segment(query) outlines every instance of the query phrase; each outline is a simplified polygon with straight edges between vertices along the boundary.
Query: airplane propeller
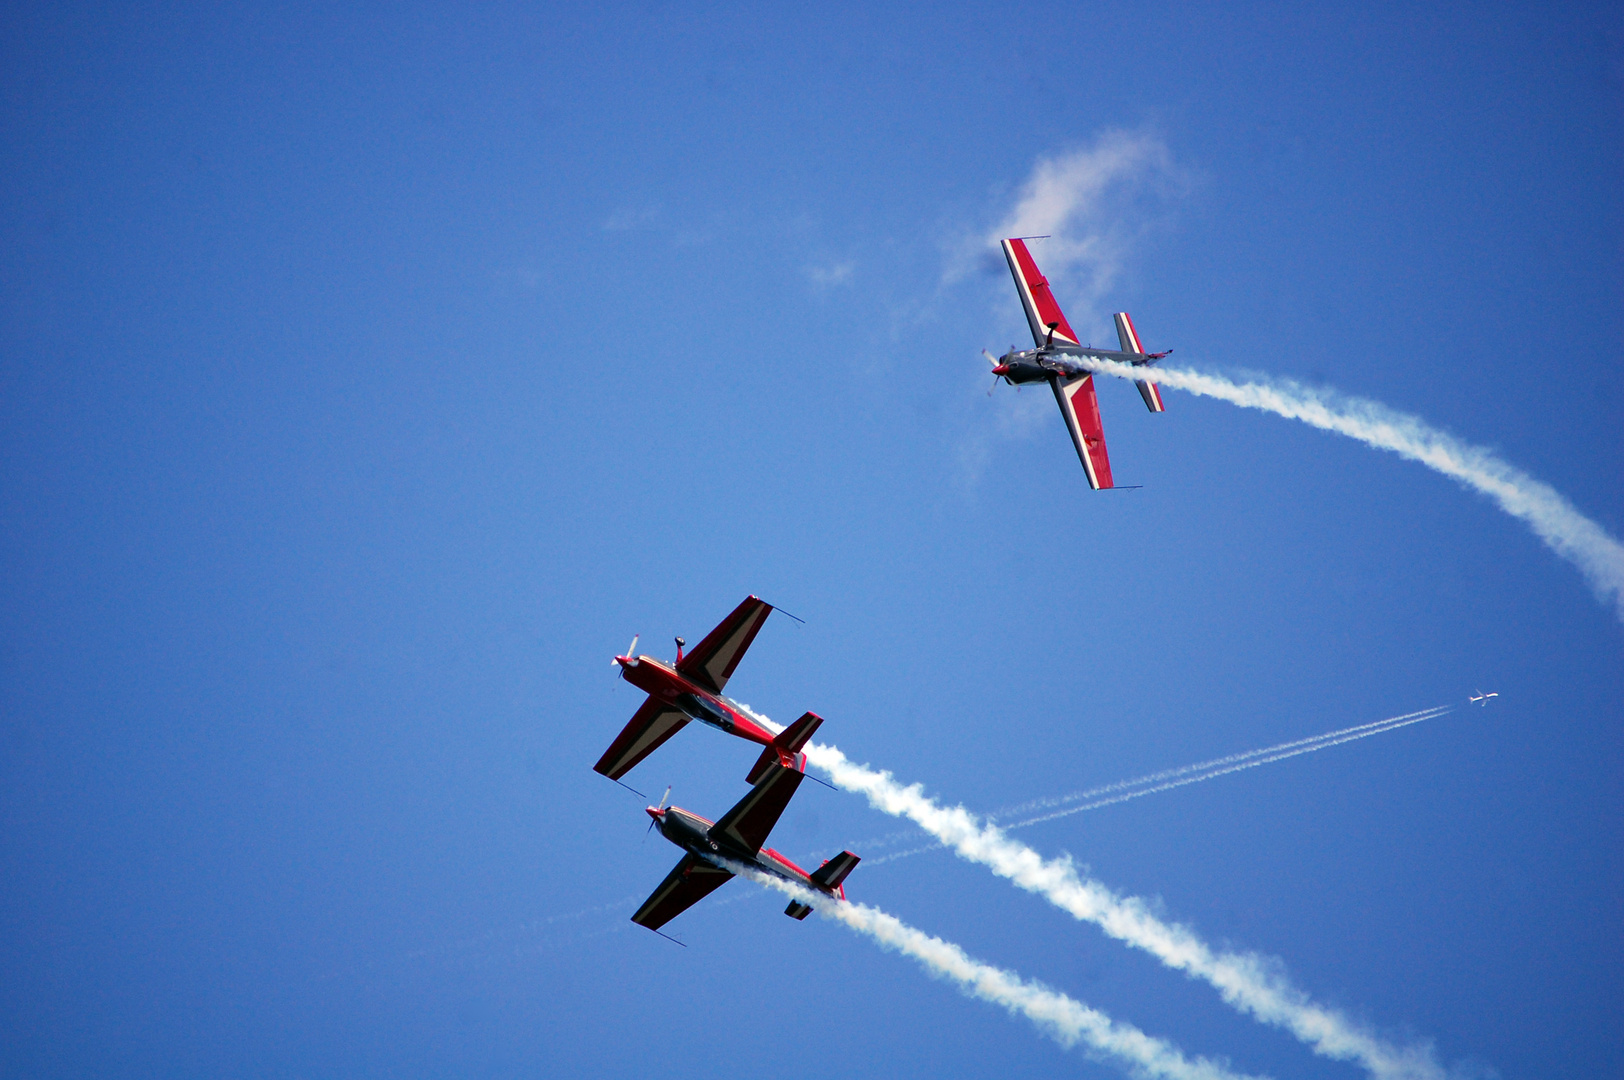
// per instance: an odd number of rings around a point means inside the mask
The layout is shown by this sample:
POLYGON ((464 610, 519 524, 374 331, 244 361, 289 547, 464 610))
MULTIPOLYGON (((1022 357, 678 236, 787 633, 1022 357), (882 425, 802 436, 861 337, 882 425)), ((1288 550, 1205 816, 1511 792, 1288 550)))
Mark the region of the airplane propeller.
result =
MULTIPOLYGON (((662 812, 666 809, 672 788, 669 784, 656 810, 658 812, 662 812)), ((650 816, 651 819, 649 828, 645 833, 645 840, 649 834, 657 823, 658 819, 657 814, 651 813, 650 816)))
MULTIPOLYGON (((624 656, 631 657, 635 655, 635 650, 641 634, 636 634, 633 638, 624 656)), ((611 664, 613 666, 619 661, 616 659, 612 659, 611 664)))
MULTIPOLYGON (((982 354, 996 369, 999 365, 1001 361, 986 349, 981 349, 982 354)), ((997 383, 1001 376, 994 372, 994 386, 988 390, 988 396, 990 397, 996 388, 997 383)))

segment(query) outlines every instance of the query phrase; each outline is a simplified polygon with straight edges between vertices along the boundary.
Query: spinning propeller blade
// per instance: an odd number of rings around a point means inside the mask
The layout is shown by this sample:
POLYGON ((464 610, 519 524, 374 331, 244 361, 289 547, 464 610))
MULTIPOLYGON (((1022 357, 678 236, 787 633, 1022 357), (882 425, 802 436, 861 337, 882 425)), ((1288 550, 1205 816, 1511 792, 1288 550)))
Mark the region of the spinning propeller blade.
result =
MULTIPOLYGON (((983 355, 996 370, 1001 361, 987 350, 983 348, 981 351, 983 355)), ((1000 376, 994 370, 994 386, 988 390, 988 396, 990 397, 995 389, 1000 376)))
MULTIPOLYGON (((625 654, 628 658, 635 655, 635 650, 641 634, 636 634, 632 640, 625 654)), ((611 664, 614 665, 617 661, 612 659, 611 664)))
MULTIPOLYGON (((672 788, 668 785, 659 805, 655 810, 658 812, 663 812, 667 806, 672 788)), ((656 813, 650 813, 650 826, 645 832, 645 841, 649 834, 658 822, 658 817, 656 813)))

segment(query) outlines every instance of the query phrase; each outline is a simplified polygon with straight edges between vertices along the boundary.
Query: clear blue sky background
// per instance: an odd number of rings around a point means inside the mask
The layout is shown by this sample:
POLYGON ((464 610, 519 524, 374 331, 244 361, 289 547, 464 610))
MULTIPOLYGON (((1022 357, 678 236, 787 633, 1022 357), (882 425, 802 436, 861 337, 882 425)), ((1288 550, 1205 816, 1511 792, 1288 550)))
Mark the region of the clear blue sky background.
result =
MULTIPOLYGON (((1499 690, 1497 706, 1030 830, 1024 837, 1220 940, 1280 956, 1298 984, 1394 1036, 1435 1039, 1441 1059, 1514 1077, 1624 1072, 1624 630, 1569 566, 1483 499, 1416 465, 1293 423, 1168 391, 1168 414, 1150 417, 1125 383, 1100 392, 1115 472, 1140 491, 1091 495, 1054 410, 990 385, 979 349, 1023 341, 1024 325, 1000 264, 951 277, 964 241, 997 227, 1037 162, 1123 129, 1165 144, 1179 181, 1121 200, 1108 220, 1132 241, 1103 292, 1056 278, 1071 319, 1101 341, 1110 310, 1132 310, 1146 344, 1196 364, 1315 380, 1417 413, 1549 481, 1615 536, 1624 533, 1624 22, 1583 6, 1041 6, 941 10, 868 4, 818 14, 653 3, 622 7, 313 6, 221 14, 212 6, 9 6, 0 31, 0 1076, 412 1076, 1119 1076, 826 921, 784 919, 781 900, 739 882, 672 924, 683 950, 625 921, 675 859, 631 797, 589 768, 641 699, 608 665, 636 631, 653 653, 699 636, 750 591, 808 620, 772 619, 729 689, 780 722, 814 708, 830 742, 980 810, 1499 690)), ((1196 1052, 1277 1076, 1359 1076, 984 872, 941 853, 857 869, 849 893, 1196 1052)), ((751 746, 691 727, 628 779, 711 817, 742 795, 751 746)), ((848 795, 806 785, 773 840, 803 862, 900 829, 848 795)))

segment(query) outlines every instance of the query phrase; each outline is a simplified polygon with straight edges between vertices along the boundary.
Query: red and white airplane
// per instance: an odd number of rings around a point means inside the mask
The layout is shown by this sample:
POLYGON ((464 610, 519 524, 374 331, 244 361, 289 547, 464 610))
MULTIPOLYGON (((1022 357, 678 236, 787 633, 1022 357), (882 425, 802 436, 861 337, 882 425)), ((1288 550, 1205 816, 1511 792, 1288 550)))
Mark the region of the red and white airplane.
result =
POLYGON ((766 747, 746 779, 754 785, 772 764, 804 768, 802 748, 823 720, 809 711, 776 736, 747 715, 741 707, 720 693, 773 608, 770 604, 750 595, 685 657, 682 638, 677 638, 678 653, 674 664, 636 653, 636 637, 625 655, 615 657, 613 663, 620 666, 622 677, 650 695, 593 768, 616 782, 693 718, 766 747))
MULTIPOLYGON (((1126 311, 1114 315, 1121 351, 1097 349, 1080 344, 1022 238, 1003 239, 1002 245, 1037 347, 1023 352, 1012 349, 999 359, 986 354, 993 363, 993 374, 1015 384, 1048 381, 1054 393, 1092 489, 1114 487, 1091 371, 1075 358, 1093 357, 1140 366, 1159 360, 1172 350, 1147 355, 1126 311)), ((1151 413, 1165 411, 1157 385, 1148 379, 1134 381, 1151 413)))
MULTIPOLYGON (((722 861, 739 863, 844 901, 843 880, 861 859, 847 850, 809 873, 776 851, 763 845, 803 778, 802 769, 773 762, 742 800, 714 823, 686 810, 664 805, 645 809, 664 837, 685 851, 685 855, 637 911, 631 920, 654 931, 735 876, 722 861)), ((794 899, 784 911, 793 919, 804 919, 813 908, 794 899)))

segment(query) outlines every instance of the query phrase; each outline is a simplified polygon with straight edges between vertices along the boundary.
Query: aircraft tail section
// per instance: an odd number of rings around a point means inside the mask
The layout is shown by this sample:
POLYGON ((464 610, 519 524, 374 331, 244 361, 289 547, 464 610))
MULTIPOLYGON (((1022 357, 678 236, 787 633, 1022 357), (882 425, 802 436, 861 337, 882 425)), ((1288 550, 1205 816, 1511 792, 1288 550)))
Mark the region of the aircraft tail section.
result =
MULTIPOLYGON (((814 886, 827 890, 841 899, 845 899, 843 884, 845 878, 860 861, 860 857, 848 851, 843 851, 833 859, 825 861, 821 867, 810 875, 810 879, 814 886)), ((792 901, 786 908, 784 913, 790 917, 799 920, 804 920, 814 908, 799 901, 792 901)))
POLYGON ((747 777, 747 783, 755 785, 774 764, 804 772, 805 760, 802 748, 822 722, 822 718, 811 712, 807 712, 778 735, 763 751, 747 777))
POLYGON ((814 884, 830 889, 844 899, 843 881, 860 861, 860 857, 848 851, 844 851, 832 859, 827 861, 809 876, 814 884))
MULTIPOLYGON (((1127 312, 1119 312, 1114 315, 1121 351, 1144 356, 1144 351, 1130 317, 1127 312)), ((1149 410, 1156 413, 1164 412, 1165 410, 1159 390, 1155 383, 1148 380, 1135 380, 1135 384, 1149 410)))

